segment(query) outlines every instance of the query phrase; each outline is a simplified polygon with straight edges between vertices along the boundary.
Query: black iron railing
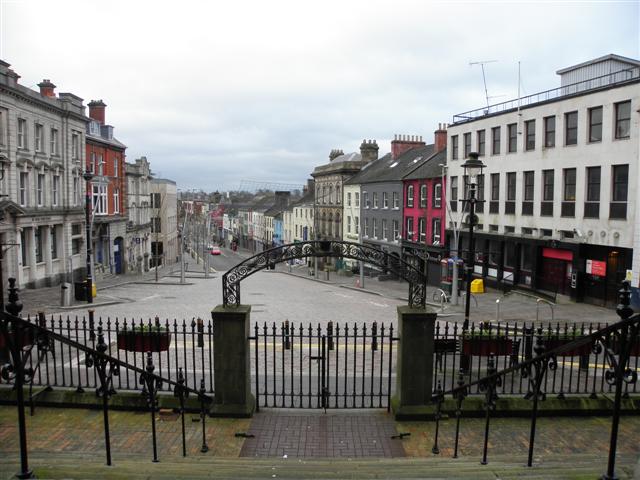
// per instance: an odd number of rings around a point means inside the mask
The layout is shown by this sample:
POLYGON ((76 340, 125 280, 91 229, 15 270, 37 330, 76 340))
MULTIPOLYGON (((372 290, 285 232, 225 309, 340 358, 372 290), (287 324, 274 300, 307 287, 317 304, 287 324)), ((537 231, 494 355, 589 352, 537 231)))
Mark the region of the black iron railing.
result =
MULTIPOLYGON (((118 360, 138 368, 144 368, 147 360, 145 352, 135 352, 124 349, 122 337, 125 333, 140 330, 152 331, 159 328, 169 333, 171 340, 166 351, 152 352, 152 359, 158 375, 176 382, 181 368, 184 376, 185 386, 197 390, 203 380, 207 393, 214 393, 213 326, 210 320, 204 321, 198 318, 177 320, 143 319, 96 318, 90 310, 87 316, 63 317, 59 315, 27 317, 26 322, 39 325, 59 336, 52 337, 51 354, 44 357, 35 374, 33 385, 41 386, 77 388, 78 392, 88 388, 96 388, 99 382, 96 371, 86 364, 86 355, 82 347, 95 349, 97 344, 97 329, 102 330, 107 348, 106 353, 118 360), (66 343, 58 338, 72 341, 66 343)), ((137 375, 132 369, 124 372, 114 380, 117 390, 138 390, 137 375)), ((170 391, 170 384, 164 382, 159 391, 170 391)), ((40 353, 40 348, 36 345, 36 353, 40 353)), ((29 359, 30 367, 33 363, 33 359, 29 359)))
MULTIPOLYGON (((472 324, 469 330, 463 331, 460 324, 448 322, 437 322, 435 329, 434 351, 435 349, 433 389, 439 384, 446 391, 456 386, 461 365, 465 367, 465 382, 471 382, 468 393, 473 396, 482 394, 478 380, 488 373, 490 358, 496 369, 505 370, 533 358, 538 335, 547 350, 565 346, 579 339, 590 338, 607 325, 598 323, 561 323, 513 322, 472 324)), ((592 345, 588 343, 561 350, 556 357, 557 368, 544 377, 543 390, 560 398, 575 394, 589 395, 594 398, 599 394, 611 392, 611 386, 607 384, 605 375, 608 367, 608 359, 602 351, 592 349, 592 345)), ((497 392, 502 395, 525 395, 528 391, 528 382, 513 368, 504 376, 497 392)), ((630 363, 633 368, 640 369, 640 338, 632 346, 630 352, 630 363)), ((626 386, 626 393, 638 393, 637 383, 626 386)))
POLYGON ((291 324, 287 321, 279 325, 255 324, 253 328, 252 344, 254 376, 254 390, 258 407, 315 408, 389 408, 391 394, 395 385, 395 368, 394 327, 376 324, 346 325, 330 322, 325 326, 307 326, 291 324))
POLYGON ((549 338, 541 327, 535 333, 535 343, 532 356, 500 370, 496 366, 494 354, 488 357, 486 372, 483 376, 471 381, 465 381, 466 372, 460 369, 456 386, 445 390, 439 381, 432 399, 436 405, 436 425, 433 452, 439 453, 438 436, 443 404, 446 396, 455 399, 455 410, 456 424, 454 444, 454 459, 458 453, 458 441, 464 401, 471 391, 477 390, 485 395, 485 425, 482 464, 487 464, 490 427, 492 412, 496 409, 499 392, 513 376, 518 375, 525 380, 528 393, 524 396, 532 401, 532 407, 527 466, 532 466, 537 423, 537 418, 539 402, 545 400, 548 393, 545 380, 558 371, 560 360, 570 352, 584 348, 589 349, 596 355, 602 355, 605 361, 601 378, 614 394, 613 414, 607 471, 603 479, 615 479, 615 465, 621 405, 621 400, 637 383, 637 365, 632 365, 631 358, 636 356, 640 334, 640 315, 633 316, 633 311, 630 307, 631 290, 628 282, 624 282, 617 311, 622 321, 593 331, 553 348, 547 348, 549 338))
POLYGON ((151 352, 146 353, 146 361, 138 367, 111 355, 102 326, 98 323, 90 345, 69 338, 48 328, 42 316, 35 323, 18 317, 23 305, 18 300, 15 279, 10 278, 9 302, 6 306, 7 312, 0 311, 0 337, 4 351, 8 350, 10 357, 8 362, 0 367, 0 378, 6 383, 12 384, 16 392, 18 415, 21 464, 20 471, 15 475, 19 478, 33 478, 33 473, 28 466, 28 447, 25 414, 24 386, 34 382, 42 374, 41 365, 47 365, 49 356, 55 358, 56 347, 61 357, 65 350, 84 356, 84 367, 95 372, 93 385, 97 396, 102 399, 104 423, 105 450, 107 465, 111 465, 111 454, 108 406, 109 399, 116 391, 115 379, 120 379, 122 373, 133 374, 135 385, 139 385, 148 405, 151 417, 153 461, 158 462, 158 456, 155 420, 158 409, 158 392, 164 387, 172 391, 179 400, 182 423, 182 435, 183 455, 186 455, 186 441, 184 423, 184 403, 187 396, 193 395, 198 398, 200 406, 200 416, 203 423, 201 452, 207 451, 204 421, 209 404, 214 400, 207 394, 202 378, 200 389, 191 388, 187 386, 180 367, 176 381, 157 374, 151 352))

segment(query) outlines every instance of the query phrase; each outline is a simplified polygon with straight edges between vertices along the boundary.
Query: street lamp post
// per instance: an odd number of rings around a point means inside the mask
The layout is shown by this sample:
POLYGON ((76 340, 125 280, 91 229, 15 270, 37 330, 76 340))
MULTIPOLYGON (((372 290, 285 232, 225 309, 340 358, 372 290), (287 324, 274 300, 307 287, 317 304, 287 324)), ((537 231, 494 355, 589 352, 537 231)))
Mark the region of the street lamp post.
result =
POLYGON ((476 197, 477 179, 485 166, 478 158, 478 153, 472 151, 463 166, 464 174, 467 179, 468 191, 468 198, 461 200, 468 203, 469 207, 469 218, 468 222, 469 226, 469 239, 468 256, 466 268, 466 285, 465 314, 463 326, 463 332, 469 329, 470 302, 471 286, 473 273, 475 252, 473 240, 473 234, 475 222, 475 205, 478 201, 476 197))
POLYGON ((86 284, 85 286, 87 299, 87 303, 93 303, 93 286, 91 262, 92 248, 91 217, 92 210, 91 199, 91 181, 94 177, 93 173, 88 170, 83 173, 83 177, 86 183, 85 202, 85 213, 86 235, 86 284))

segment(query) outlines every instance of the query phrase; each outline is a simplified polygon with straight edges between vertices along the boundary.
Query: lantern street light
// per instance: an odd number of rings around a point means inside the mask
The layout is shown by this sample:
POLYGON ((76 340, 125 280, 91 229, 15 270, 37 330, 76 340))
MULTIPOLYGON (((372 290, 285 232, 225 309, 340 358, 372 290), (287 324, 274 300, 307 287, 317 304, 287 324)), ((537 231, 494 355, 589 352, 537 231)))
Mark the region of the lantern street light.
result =
POLYGON ((468 224, 469 226, 469 238, 468 257, 466 267, 466 287, 465 314, 463 326, 464 331, 468 330, 469 326, 470 303, 471 285, 473 275, 475 256, 475 251, 473 237, 473 230, 476 222, 475 213, 475 204, 480 200, 476 199, 476 193, 478 176, 482 174, 482 171, 485 166, 478 158, 478 153, 470 152, 467 161, 462 166, 464 170, 464 174, 467 181, 467 197, 461 201, 468 202, 469 208, 468 224))
POLYGON ((91 181, 94 177, 93 173, 88 170, 83 173, 83 177, 86 183, 85 202, 85 213, 86 235, 86 283, 85 287, 86 293, 87 303, 93 303, 93 286, 91 262, 92 248, 91 216, 92 211, 91 198, 91 181))

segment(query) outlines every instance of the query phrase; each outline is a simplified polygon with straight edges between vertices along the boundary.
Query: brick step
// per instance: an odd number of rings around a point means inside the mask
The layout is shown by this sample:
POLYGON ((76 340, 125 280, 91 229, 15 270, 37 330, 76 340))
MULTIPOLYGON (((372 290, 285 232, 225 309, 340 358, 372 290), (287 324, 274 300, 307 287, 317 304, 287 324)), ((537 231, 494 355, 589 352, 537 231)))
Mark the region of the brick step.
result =
MULTIPOLYGON (((510 456, 493 456, 487 465, 479 465, 479 458, 464 458, 454 459, 441 457, 390 459, 360 459, 346 460, 340 459, 312 460, 295 458, 283 459, 220 458, 206 455, 196 455, 185 458, 179 457, 162 457, 159 463, 151 463, 149 456, 115 454, 112 467, 104 466, 104 458, 93 455, 51 452, 30 455, 30 461, 38 478, 126 478, 130 479, 155 478, 163 479, 176 478, 284 478, 309 479, 368 478, 473 479, 570 479, 599 478, 604 472, 606 465, 606 456, 580 455, 548 455, 528 469, 522 462, 514 462, 510 456)), ((621 455, 618 460, 617 474, 620 479, 632 479, 637 459, 634 455, 621 455)), ((18 471, 19 458, 17 454, 10 454, 0 459, 0 478, 8 478, 18 471)))

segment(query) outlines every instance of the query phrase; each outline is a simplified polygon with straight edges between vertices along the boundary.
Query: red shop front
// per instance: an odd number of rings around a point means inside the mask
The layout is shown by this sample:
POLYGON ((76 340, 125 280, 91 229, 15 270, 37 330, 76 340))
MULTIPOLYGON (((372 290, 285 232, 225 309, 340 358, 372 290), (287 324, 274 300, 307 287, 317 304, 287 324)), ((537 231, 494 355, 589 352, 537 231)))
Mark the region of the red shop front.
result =
POLYGON ((565 295, 570 294, 571 284, 571 275, 573 271, 573 252, 569 250, 546 247, 542 249, 542 258, 540 272, 538 276, 538 288, 550 292, 556 292, 565 295))

